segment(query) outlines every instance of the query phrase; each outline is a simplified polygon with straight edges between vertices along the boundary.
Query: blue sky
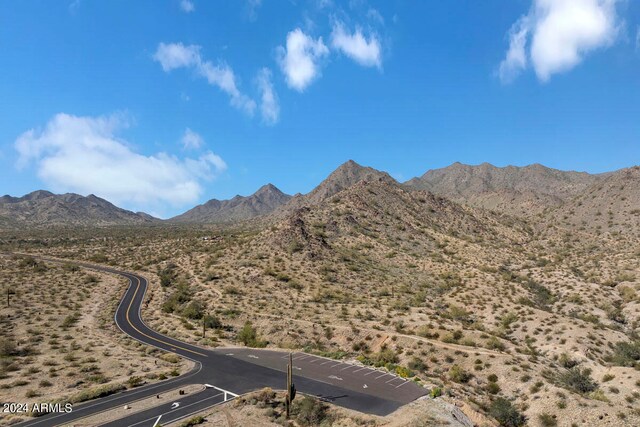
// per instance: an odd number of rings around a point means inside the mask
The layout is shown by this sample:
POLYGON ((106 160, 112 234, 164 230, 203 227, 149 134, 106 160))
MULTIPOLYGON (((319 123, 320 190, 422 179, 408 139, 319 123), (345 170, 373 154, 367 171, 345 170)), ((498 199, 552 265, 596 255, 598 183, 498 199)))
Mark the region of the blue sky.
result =
POLYGON ((384 170, 402 181, 454 162, 526 165, 538 162, 554 168, 602 172, 637 164, 640 157, 640 3, 627 0, 503 0, 440 2, 379 1, 184 1, 34 1, 0 2, 0 193, 18 195, 42 188, 58 192, 94 193, 128 209, 143 210, 166 218, 209 199, 248 195, 269 181, 287 193, 308 192, 341 163, 349 159, 384 170))

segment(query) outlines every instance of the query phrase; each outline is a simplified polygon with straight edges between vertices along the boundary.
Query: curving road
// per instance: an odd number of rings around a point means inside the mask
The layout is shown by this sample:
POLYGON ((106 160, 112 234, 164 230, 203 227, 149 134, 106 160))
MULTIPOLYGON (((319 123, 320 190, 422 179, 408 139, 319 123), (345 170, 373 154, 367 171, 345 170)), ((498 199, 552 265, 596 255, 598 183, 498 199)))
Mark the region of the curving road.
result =
MULTIPOLYGON (((267 387, 285 389, 288 353, 276 351, 241 348, 209 349, 183 342, 161 334, 148 327, 142 319, 140 312, 148 284, 143 276, 110 268, 83 263, 76 263, 81 267, 122 276, 129 280, 129 285, 115 313, 115 323, 125 334, 143 343, 194 361, 195 368, 182 376, 126 391, 75 406, 70 413, 50 414, 17 424, 21 426, 52 426, 81 424, 83 419, 93 415, 129 405, 135 410, 136 401, 191 384, 207 384, 202 391, 186 396, 175 404, 165 404, 129 415, 116 421, 103 425, 113 427, 154 426, 159 417, 163 425, 182 419, 241 394, 267 387)), ((318 397, 344 407, 371 414, 387 415, 401 406, 426 394, 426 390, 412 382, 378 370, 303 353, 294 353, 294 383, 300 392, 318 397)), ((41 258, 50 262, 61 262, 53 259, 41 258)))

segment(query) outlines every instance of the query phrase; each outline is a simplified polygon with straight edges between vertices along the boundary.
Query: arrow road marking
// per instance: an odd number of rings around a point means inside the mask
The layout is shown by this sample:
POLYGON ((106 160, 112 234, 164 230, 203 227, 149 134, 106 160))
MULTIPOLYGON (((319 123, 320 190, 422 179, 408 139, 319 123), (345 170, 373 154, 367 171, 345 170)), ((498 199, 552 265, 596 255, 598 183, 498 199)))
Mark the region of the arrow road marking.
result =
POLYGON ((173 404, 172 402, 171 409, 173 409, 178 408, 180 405, 180 403, 178 402, 174 402, 173 404))
POLYGON ((339 377, 334 375, 331 375, 327 378, 334 379, 342 381, 342 378, 339 377))
POLYGON ((365 388, 368 388, 367 384, 365 384, 364 383, 363 388, 367 389, 365 388))

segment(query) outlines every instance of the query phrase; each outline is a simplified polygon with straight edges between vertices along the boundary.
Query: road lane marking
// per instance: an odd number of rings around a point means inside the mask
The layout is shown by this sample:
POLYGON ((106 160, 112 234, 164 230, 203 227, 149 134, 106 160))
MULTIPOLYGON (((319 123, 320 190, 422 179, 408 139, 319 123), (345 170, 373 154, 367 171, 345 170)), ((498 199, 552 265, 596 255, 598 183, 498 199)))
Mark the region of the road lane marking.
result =
MULTIPOLYGON (((215 395, 198 401, 182 407, 182 409, 192 406, 210 399, 221 396, 223 394, 221 393, 215 395)), ((129 425, 128 427, 132 427, 140 425, 152 420, 156 418, 154 417, 156 416, 152 417, 134 424, 129 425)), ((174 409, 169 411, 162 414, 161 416, 171 414, 169 413, 174 412, 178 409, 174 409)))
MULTIPOLYGON (((135 326, 132 323, 129 316, 133 302, 134 302, 141 284, 140 278, 136 276, 132 276, 135 277, 138 283, 135 290, 125 314, 125 317, 130 326, 139 333, 144 336, 150 339, 161 343, 166 345, 170 347, 174 346, 174 344, 169 343, 156 338, 150 336, 146 334, 141 331, 135 326)), ((180 348, 180 349, 203 357, 207 357, 205 354, 194 351, 175 345, 176 348, 180 348)))
POLYGON ((161 414, 160 417, 159 415, 156 421, 152 427, 154 427, 158 426, 160 420, 162 416, 161 414))

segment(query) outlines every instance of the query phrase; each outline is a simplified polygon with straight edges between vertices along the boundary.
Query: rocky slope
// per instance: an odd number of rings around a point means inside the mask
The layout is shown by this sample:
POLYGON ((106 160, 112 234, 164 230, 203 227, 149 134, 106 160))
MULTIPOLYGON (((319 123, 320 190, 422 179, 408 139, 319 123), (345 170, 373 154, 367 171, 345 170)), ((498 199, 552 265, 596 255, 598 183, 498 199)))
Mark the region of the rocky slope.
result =
POLYGON ((195 223, 221 223, 245 220, 268 214, 288 202, 291 196, 287 195, 271 184, 267 184, 251 195, 246 197, 238 195, 229 200, 221 200, 213 199, 171 219, 172 222, 195 223))
POLYGON ((579 230, 600 233, 605 232, 622 233, 625 237, 640 236, 640 166, 635 166, 611 173, 588 188, 559 208, 546 216, 548 221, 563 226, 579 230))
POLYGON ((535 164, 523 167, 510 166, 498 167, 485 163, 475 166, 455 163, 445 168, 430 170, 420 177, 408 181, 404 184, 410 188, 427 190, 459 202, 511 214, 529 216, 543 212, 547 208, 554 208, 560 206, 567 200, 577 195, 602 178, 598 175, 592 175, 582 172, 562 171, 535 164))
POLYGON ((143 213, 136 213, 120 208, 105 200, 94 195, 84 196, 72 193, 57 195, 47 191, 38 190, 21 197, 14 197, 7 195, 0 197, 0 227, 19 227, 23 226, 44 227, 53 225, 76 226, 96 226, 119 225, 150 224, 160 220, 143 213))

